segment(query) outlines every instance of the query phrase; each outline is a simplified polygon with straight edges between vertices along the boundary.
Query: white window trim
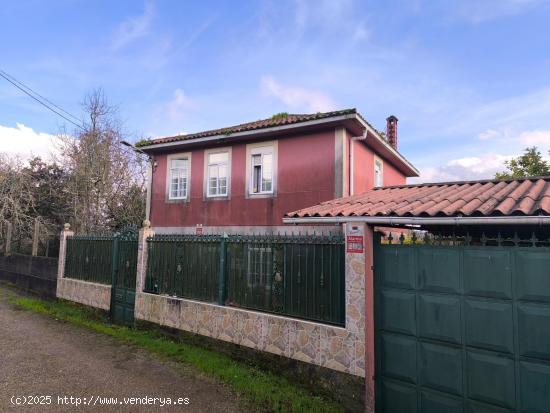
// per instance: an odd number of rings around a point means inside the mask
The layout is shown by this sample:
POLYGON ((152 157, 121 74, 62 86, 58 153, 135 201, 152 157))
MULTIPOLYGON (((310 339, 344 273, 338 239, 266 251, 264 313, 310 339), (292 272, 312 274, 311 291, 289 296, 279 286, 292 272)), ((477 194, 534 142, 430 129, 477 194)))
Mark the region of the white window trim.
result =
POLYGON ((277 192, 278 162, 278 140, 266 141, 247 145, 246 150, 246 193, 248 198, 267 198, 276 196, 277 192), (272 155, 272 186, 271 191, 267 192, 268 191, 256 193, 252 191, 253 180, 252 155, 262 153, 262 148, 271 148, 270 152, 272 155))
POLYGON ((221 148, 208 149, 204 151, 204 162, 203 187, 204 197, 210 199, 226 199, 230 198, 231 190, 231 179, 232 157, 232 147, 225 147, 221 148), (227 182, 226 191, 227 191, 225 195, 209 195, 209 155, 218 153, 228 153, 227 172, 227 182))
POLYGON ((185 202, 190 199, 191 183, 191 172, 192 160, 190 151, 183 153, 171 154, 167 156, 166 175, 166 202, 185 202), (171 161, 179 159, 187 159, 188 163, 187 184, 187 191, 185 197, 171 197, 171 161))
POLYGON ((383 160, 375 155, 374 157, 373 172, 374 182, 374 187, 379 187, 384 186, 384 164, 383 160), (376 166, 378 162, 380 165, 380 169, 381 185, 377 185, 376 178, 376 166))

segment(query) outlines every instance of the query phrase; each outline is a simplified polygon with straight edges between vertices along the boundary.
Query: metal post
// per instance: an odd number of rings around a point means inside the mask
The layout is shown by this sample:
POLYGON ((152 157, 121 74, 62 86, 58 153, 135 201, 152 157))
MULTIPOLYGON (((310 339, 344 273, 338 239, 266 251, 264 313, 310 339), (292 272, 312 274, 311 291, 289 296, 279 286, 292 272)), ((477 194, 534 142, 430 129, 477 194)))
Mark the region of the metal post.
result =
POLYGON ((111 317, 115 316, 114 315, 115 307, 114 303, 115 301, 115 292, 116 284, 118 273, 118 265, 119 243, 119 237, 116 233, 113 239, 112 254, 112 261, 111 284, 111 299, 110 303, 111 317))
POLYGON ((226 282, 227 276, 226 265, 227 245, 226 240, 227 242, 228 234, 224 234, 221 239, 220 246, 220 251, 219 274, 219 280, 218 303, 220 305, 225 305, 226 293, 226 282))

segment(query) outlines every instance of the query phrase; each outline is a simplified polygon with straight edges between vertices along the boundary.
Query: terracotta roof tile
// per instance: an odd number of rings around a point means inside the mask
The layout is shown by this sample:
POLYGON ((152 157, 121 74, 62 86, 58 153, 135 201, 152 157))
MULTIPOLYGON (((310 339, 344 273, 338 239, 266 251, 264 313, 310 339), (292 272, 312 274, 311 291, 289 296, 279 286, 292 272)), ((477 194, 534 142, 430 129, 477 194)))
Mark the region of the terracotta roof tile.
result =
POLYGON ((375 188, 363 194, 333 200, 286 214, 289 218, 310 217, 358 216, 471 216, 524 215, 550 215, 550 176, 534 177, 512 180, 493 180, 435 183, 375 188))
POLYGON ((356 114, 360 116, 356 108, 335 111, 309 114, 279 114, 269 118, 227 127, 210 130, 189 134, 158 138, 140 142, 139 146, 144 147, 157 144, 188 140, 192 139, 203 138, 219 135, 230 135, 239 132, 249 131, 278 126, 293 124, 297 124, 303 122, 322 119, 351 114, 356 114))

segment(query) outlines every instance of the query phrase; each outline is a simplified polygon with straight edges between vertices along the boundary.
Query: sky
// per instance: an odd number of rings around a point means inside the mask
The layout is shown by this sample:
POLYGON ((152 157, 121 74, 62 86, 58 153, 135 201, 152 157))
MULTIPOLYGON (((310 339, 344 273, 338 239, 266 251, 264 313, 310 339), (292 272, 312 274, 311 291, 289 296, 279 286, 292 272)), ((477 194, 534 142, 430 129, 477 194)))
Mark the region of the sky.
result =
MULTIPOLYGON (((425 182, 489 178, 504 169, 503 162, 522 153, 524 147, 536 145, 547 158, 550 143, 550 0, 367 0, 195 1, 138 1, 20 0, 3 2, 0 10, 1 68, 69 112, 82 117, 81 101, 88 92, 101 87, 110 102, 118 107, 125 128, 133 140, 211 129, 269 117, 278 112, 306 113, 355 107, 375 127, 384 131, 386 117, 392 114, 399 118, 399 151, 419 169, 422 176, 409 182, 425 182)), ((55 145, 55 134, 71 126, 0 78, 0 152, 46 156, 55 145)))

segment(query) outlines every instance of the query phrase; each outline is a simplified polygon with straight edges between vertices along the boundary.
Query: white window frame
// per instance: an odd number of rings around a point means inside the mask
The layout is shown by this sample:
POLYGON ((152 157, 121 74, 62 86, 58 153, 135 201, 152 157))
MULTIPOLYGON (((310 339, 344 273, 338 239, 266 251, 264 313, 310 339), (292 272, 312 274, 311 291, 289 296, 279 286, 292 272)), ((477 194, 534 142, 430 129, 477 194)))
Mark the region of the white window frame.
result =
POLYGON ((375 156, 374 159, 374 187, 380 187, 384 186, 384 165, 383 161, 379 158, 375 156), (379 170, 380 172, 379 177, 379 181, 381 182, 377 182, 377 165, 379 165, 379 170))
POLYGON ((206 198, 229 198, 231 191, 231 148, 218 148, 214 149, 205 150, 204 155, 204 193, 206 198), (226 167, 227 173, 226 192, 223 194, 215 193, 217 194, 210 194, 210 166, 218 165, 219 166, 223 164, 219 163, 210 163, 210 156, 215 154, 219 154, 222 153, 227 153, 227 162, 226 167))
POLYGON ((263 142, 247 145, 247 161, 246 165, 247 173, 247 191, 248 197, 271 197, 276 194, 277 182, 277 150, 278 148, 277 141, 271 141, 267 142, 263 142), (263 155, 270 154, 272 158, 271 185, 271 191, 266 191, 254 192, 254 174, 253 155, 262 155, 262 169, 263 167, 263 155))
POLYGON ((176 202, 179 201, 187 201, 189 198, 191 183, 191 153, 180 153, 178 154, 167 155, 167 169, 166 190, 167 200, 176 202), (183 160, 187 161, 187 168, 186 174, 184 177, 186 181, 185 192, 183 196, 172 196, 172 171, 177 168, 172 168, 172 161, 176 161, 179 160, 183 160))

